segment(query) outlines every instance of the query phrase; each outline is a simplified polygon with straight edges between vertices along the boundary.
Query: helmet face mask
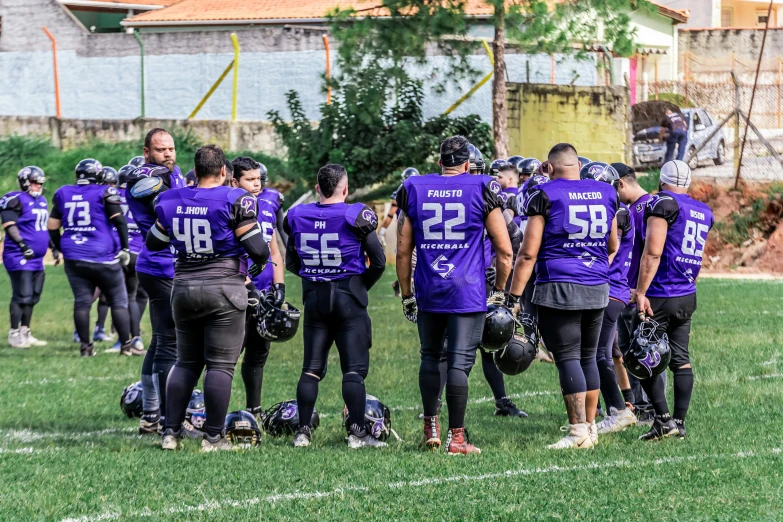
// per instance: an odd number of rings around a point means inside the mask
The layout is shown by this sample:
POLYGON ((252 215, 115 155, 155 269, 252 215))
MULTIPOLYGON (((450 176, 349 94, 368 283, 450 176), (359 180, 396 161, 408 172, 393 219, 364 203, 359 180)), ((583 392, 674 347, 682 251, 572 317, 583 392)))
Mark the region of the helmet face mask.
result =
MULTIPOLYGON (((263 419, 263 430, 268 434, 274 437, 286 435, 293 435, 299 426, 298 405, 296 400, 289 400, 274 405, 265 411, 263 419)), ((317 429, 320 423, 320 416, 314 408, 310 424, 313 430, 317 429)))
POLYGON ((290 304, 286 302, 279 308, 270 305, 262 300, 258 308, 256 325, 258 333, 262 338, 271 342, 284 342, 293 338, 298 330, 299 323, 301 316, 301 312, 290 304))
POLYGON ((191 427, 196 430, 201 430, 203 427, 206 420, 206 416, 204 396, 201 390, 195 389, 192 393, 189 403, 186 410, 185 421, 185 428, 191 427))
POLYGON ((252 414, 244 410, 240 410, 229 413, 226 417, 225 426, 225 432, 227 440, 236 446, 244 448, 250 448, 259 445, 261 440, 262 435, 257 421, 252 414))
POLYGON ((664 372, 671 360, 671 353, 667 333, 658 334, 659 323, 649 319, 640 323, 634 333, 629 350, 623 357, 624 364, 628 372, 640 380, 648 379, 664 372))
MULTIPOLYGON (((392 432, 391 411, 378 398, 370 394, 366 394, 364 425, 368 432, 375 438, 379 440, 384 441, 388 439, 392 432)), ((343 412, 343 426, 350 435, 350 426, 355 423, 350 417, 348 413, 347 406, 345 406, 343 412)))
POLYGON ((479 149, 472 144, 468 144, 469 152, 469 172, 472 174, 483 174, 486 168, 486 165, 484 160, 483 155, 479 149))
POLYGON ((531 176, 537 173, 539 167, 541 163, 538 159, 534 158, 527 158, 518 163, 517 167, 520 176, 531 176))

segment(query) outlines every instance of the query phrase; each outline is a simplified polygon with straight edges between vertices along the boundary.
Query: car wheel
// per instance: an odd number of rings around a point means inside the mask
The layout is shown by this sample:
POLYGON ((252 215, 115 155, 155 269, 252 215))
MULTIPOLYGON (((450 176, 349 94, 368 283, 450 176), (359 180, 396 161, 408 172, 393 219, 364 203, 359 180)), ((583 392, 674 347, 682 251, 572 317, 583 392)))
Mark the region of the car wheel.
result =
POLYGON ((722 140, 718 145, 716 153, 716 156, 713 161, 715 165, 721 165, 725 163, 725 145, 722 140))
POLYGON ((699 165, 698 158, 695 147, 691 147, 688 151, 687 158, 687 163, 689 167, 693 170, 697 169, 699 165))

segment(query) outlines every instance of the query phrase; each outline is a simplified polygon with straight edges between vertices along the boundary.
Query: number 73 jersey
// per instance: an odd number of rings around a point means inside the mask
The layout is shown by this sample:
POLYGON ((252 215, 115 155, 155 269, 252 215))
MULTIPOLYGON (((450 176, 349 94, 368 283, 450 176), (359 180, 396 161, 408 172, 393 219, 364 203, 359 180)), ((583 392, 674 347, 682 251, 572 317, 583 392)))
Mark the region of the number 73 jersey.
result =
POLYGON ((666 241, 657 272, 647 292, 648 297, 678 297, 692 294, 696 292, 695 282, 701 268, 704 249, 708 233, 714 223, 713 214, 707 205, 692 198, 686 194, 677 194, 667 191, 661 191, 648 201, 645 211, 645 222, 651 215, 666 220, 668 227, 666 241))

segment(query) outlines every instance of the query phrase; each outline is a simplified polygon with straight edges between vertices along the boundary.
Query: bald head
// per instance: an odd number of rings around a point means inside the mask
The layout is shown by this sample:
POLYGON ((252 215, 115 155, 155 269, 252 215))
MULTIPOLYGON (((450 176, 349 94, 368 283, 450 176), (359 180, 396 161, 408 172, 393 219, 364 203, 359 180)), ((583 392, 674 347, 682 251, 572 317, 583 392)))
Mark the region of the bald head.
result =
POLYGON ((568 143, 559 143, 550 150, 548 156, 548 162, 552 168, 552 179, 558 178, 575 179, 579 179, 579 175, 580 165, 577 152, 574 146, 568 143))

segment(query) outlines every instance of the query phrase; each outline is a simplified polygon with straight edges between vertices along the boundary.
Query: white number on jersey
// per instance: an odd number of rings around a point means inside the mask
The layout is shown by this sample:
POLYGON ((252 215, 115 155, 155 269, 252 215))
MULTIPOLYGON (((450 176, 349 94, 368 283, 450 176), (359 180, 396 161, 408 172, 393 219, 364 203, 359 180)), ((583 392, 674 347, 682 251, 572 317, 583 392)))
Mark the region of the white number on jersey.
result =
POLYGON ((569 224, 579 227, 580 231, 568 234, 569 239, 585 239, 588 235, 593 239, 601 239, 605 238, 609 230, 606 208, 602 205, 569 205, 569 224), (577 216, 581 214, 588 214, 590 219, 583 219, 577 216))
POLYGON ((47 229, 48 212, 47 209, 41 208, 35 208, 31 210, 36 217, 35 226, 35 231, 46 231, 47 229))
POLYGON ((205 219, 193 218, 172 218, 172 229, 177 240, 185 243, 187 254, 210 254, 214 253, 211 235, 211 227, 209 221, 205 219))
POLYGON ((274 226, 270 223, 266 222, 261 222, 260 225, 261 225, 262 235, 267 244, 271 242, 273 235, 274 230, 274 226))
POLYGON ((681 249, 683 254, 701 258, 703 254, 703 251, 709 229, 707 225, 702 223, 698 223, 694 221, 688 220, 686 223, 682 245, 681 249))
POLYGON ((329 246, 330 241, 339 243, 339 233, 331 233, 320 235, 316 233, 302 233, 300 236, 300 252, 311 257, 303 257, 302 261, 305 265, 310 266, 339 267, 342 261, 342 255, 338 247, 329 246))
POLYGON ((74 226, 81 227, 89 226, 91 224, 90 209, 90 205, 88 201, 78 201, 74 202, 66 202, 64 205, 68 211, 67 220, 69 228, 74 226), (77 219, 78 220, 74 221, 74 214, 77 219))
POLYGON ((461 203, 447 203, 443 204, 435 202, 422 203, 422 210, 429 211, 433 211, 436 215, 422 221, 422 225, 424 233, 424 239, 431 240, 465 240, 465 232, 455 231, 454 228, 465 223, 465 206, 461 203), (444 232, 437 230, 432 231, 432 228, 443 223, 443 215, 444 211, 454 211, 458 214, 454 217, 445 221, 444 226, 444 232))

